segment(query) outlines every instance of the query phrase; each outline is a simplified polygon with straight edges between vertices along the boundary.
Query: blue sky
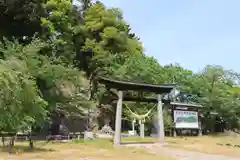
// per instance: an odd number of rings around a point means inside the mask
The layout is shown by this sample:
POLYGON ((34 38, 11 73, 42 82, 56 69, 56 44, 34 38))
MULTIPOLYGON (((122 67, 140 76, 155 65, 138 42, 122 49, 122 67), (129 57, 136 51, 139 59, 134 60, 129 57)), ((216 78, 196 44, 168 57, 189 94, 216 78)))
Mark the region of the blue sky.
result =
POLYGON ((100 0, 108 7, 119 7, 123 12, 125 20, 130 24, 134 32, 141 38, 147 55, 155 57, 162 65, 173 63, 178 63, 183 67, 197 71, 201 70, 205 65, 210 64, 221 65, 227 69, 231 69, 240 72, 240 65, 238 65, 240 58, 240 0, 147 0, 100 0))

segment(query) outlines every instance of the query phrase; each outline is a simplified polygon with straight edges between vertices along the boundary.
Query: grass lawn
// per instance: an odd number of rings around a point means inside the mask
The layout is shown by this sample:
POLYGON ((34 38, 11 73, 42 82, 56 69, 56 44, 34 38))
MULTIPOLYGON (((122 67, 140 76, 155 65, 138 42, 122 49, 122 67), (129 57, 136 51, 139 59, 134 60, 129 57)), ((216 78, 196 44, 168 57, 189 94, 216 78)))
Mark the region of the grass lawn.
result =
POLYGON ((144 150, 135 148, 117 147, 113 147, 111 140, 95 140, 91 141, 86 141, 88 142, 78 141, 66 143, 55 143, 37 142, 35 145, 36 149, 33 151, 27 151, 27 143, 23 142, 23 143, 15 143, 16 149, 16 154, 8 154, 5 149, 2 149, 0 153, 0 160, 6 160, 4 159, 11 160, 63 160, 67 159, 72 160, 134 160, 132 159, 144 160, 148 159, 155 160, 174 160, 166 155, 158 156, 154 155, 144 150))

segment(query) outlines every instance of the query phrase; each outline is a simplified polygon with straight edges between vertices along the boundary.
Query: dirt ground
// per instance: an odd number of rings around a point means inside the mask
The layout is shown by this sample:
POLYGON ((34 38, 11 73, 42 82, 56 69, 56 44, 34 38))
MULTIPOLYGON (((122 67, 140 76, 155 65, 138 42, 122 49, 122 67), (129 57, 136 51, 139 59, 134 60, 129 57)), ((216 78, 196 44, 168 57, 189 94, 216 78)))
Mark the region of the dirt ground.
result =
MULTIPOLYGON (((157 156, 161 150, 161 154, 169 155, 177 160, 214 160, 240 160, 240 135, 231 132, 227 132, 229 133, 208 136, 194 137, 179 137, 173 138, 171 137, 167 137, 164 144, 133 144, 129 143, 127 146, 137 147, 144 148, 151 153, 153 153, 157 156)), ((139 137, 132 138, 125 138, 124 141, 129 142, 137 141, 141 142, 144 140, 139 140, 139 137)), ((152 138, 146 138, 146 141, 151 142, 157 142, 157 140, 152 138)))
POLYGON ((240 136, 239 134, 236 134, 232 135, 217 135, 211 136, 193 137, 189 137, 167 138, 166 141, 167 144, 164 146, 173 149, 182 149, 190 151, 195 151, 203 153, 216 154, 234 157, 240 157, 240 136))
POLYGON ((16 143, 16 149, 15 147, 16 154, 8 154, 4 148, 0 151, 0 160, 64 160, 66 159, 77 160, 131 160, 135 159, 144 160, 148 159, 155 160, 227 160, 240 160, 240 135, 213 135, 215 136, 189 137, 166 138, 165 143, 163 144, 156 143, 158 140, 147 136, 144 140, 137 137, 123 138, 124 145, 117 147, 113 147, 111 140, 96 140, 84 142, 82 141, 76 141, 65 143, 55 143, 37 142, 35 145, 35 150, 31 151, 27 149, 27 143, 16 143), (152 142, 147 144, 144 142, 152 142), (132 142, 138 142, 136 143, 130 143, 132 142))
MULTIPOLYGON (((240 135, 238 134, 228 133, 230 134, 222 134, 209 136, 193 137, 178 137, 174 138, 170 137, 166 137, 164 147, 167 148, 174 149, 178 149, 190 151, 213 154, 223 155, 233 157, 240 157, 240 135)), ((126 142, 141 142, 145 140, 145 142, 157 142, 157 140, 149 137, 144 139, 144 140, 139 139, 139 137, 131 137, 127 138, 124 138, 123 141, 126 142)))
POLYGON ((128 144, 127 147, 136 147, 143 148, 149 152, 156 155, 163 154, 169 155, 176 160, 239 160, 240 158, 235 157, 231 157, 222 155, 211 154, 198 152, 194 151, 189 151, 181 149, 175 149, 164 147, 164 145, 158 144, 128 144))

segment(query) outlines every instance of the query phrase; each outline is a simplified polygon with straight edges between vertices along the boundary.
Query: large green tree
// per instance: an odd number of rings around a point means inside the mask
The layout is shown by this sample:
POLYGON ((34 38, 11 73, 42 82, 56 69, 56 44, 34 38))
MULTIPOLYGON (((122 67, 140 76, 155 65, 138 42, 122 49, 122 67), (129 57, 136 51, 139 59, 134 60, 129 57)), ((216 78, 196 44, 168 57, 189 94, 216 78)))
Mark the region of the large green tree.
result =
MULTIPOLYGON (((63 114, 66 116, 84 116, 85 108, 91 107, 91 103, 87 101, 88 99, 88 82, 85 78, 83 73, 78 71, 77 69, 70 65, 63 62, 59 59, 52 57, 48 57, 39 53, 47 44, 37 39, 27 45, 23 45, 15 41, 13 42, 5 40, 1 47, 1 51, 4 58, 1 62, 20 62, 19 66, 23 65, 25 70, 32 79, 32 80, 36 85, 36 90, 34 94, 39 96, 49 103, 46 109, 50 114, 53 113, 63 114)), ((14 70, 21 71, 21 67, 15 66, 14 70)), ((22 107, 28 110, 27 106, 23 105, 22 107)), ((19 94, 16 89, 17 94, 19 94)))
POLYGON ((1 74, 0 83, 1 87, 0 92, 1 96, 0 105, 1 114, 0 119, 0 126, 1 132, 5 132, 16 133, 36 123, 40 123, 45 119, 47 112, 47 102, 40 96, 34 79, 28 71, 25 63, 13 58, 5 61, 1 60, 0 65, 0 70, 1 74))
POLYGON ((33 37, 35 33, 39 33, 42 31, 40 18, 46 13, 42 7, 42 3, 45 1, 39 0, 7 0, 9 1, 4 0, 0 2, 0 19, 1 23, 0 28, 0 41, 3 37, 4 36, 10 38, 17 38, 19 41, 24 42, 30 42, 33 37))

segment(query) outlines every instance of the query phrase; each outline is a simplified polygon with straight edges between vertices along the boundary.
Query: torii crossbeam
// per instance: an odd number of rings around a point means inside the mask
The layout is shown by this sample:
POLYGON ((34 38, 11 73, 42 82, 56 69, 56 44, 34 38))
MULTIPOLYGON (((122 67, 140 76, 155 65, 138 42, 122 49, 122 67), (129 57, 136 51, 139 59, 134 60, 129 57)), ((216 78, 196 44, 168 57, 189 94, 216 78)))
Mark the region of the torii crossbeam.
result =
MULTIPOLYGON (((164 141, 164 125, 163 120, 162 101, 162 94, 167 94, 171 92, 176 85, 174 84, 154 85, 150 84, 136 83, 131 82, 114 80, 107 78, 103 77, 99 77, 98 82, 99 80, 99 83, 103 84, 108 88, 118 89, 118 99, 116 112, 115 129, 114 141, 114 145, 120 145, 121 141, 121 131, 122 111, 122 103, 124 99, 123 96, 123 91, 128 91, 133 90, 131 91, 150 92, 155 93, 157 96, 155 102, 157 102, 158 116, 158 122, 159 128, 158 135, 159 141, 163 143, 164 141)), ((152 100, 153 99, 149 100, 151 102, 152 100)))

